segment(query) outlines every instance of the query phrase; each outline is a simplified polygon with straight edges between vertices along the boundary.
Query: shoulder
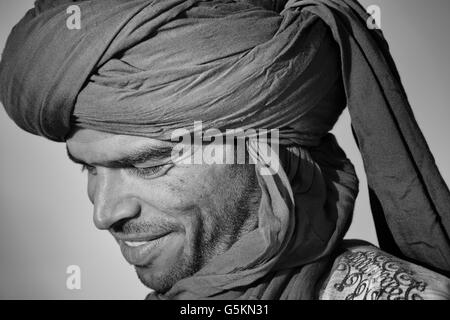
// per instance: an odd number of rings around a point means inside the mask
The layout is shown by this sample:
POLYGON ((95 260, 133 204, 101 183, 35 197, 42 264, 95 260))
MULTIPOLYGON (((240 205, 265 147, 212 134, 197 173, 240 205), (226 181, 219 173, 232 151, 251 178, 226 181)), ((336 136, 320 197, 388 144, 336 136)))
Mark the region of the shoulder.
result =
POLYGON ((336 258, 328 278, 324 281, 320 294, 320 299, 370 300, 393 300, 450 299, 450 279, 444 276, 417 265, 395 257, 367 243, 357 243, 359 244, 350 243, 344 244, 343 252, 336 258))

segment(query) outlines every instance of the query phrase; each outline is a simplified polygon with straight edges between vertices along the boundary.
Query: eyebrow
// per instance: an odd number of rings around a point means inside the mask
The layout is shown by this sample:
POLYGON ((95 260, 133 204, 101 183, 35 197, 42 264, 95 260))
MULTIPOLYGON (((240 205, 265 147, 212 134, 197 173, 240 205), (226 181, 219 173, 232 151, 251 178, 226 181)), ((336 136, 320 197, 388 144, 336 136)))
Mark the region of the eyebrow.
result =
MULTIPOLYGON (((138 149, 127 155, 122 158, 117 159, 103 162, 97 164, 102 166, 114 168, 118 168, 131 167, 137 164, 141 164, 151 160, 157 162, 157 161, 166 160, 171 157, 173 148, 172 146, 165 146, 153 147, 148 146, 143 148, 138 149)), ((67 155, 72 162, 79 164, 84 165, 88 164, 84 161, 73 156, 66 145, 66 149, 67 155)))

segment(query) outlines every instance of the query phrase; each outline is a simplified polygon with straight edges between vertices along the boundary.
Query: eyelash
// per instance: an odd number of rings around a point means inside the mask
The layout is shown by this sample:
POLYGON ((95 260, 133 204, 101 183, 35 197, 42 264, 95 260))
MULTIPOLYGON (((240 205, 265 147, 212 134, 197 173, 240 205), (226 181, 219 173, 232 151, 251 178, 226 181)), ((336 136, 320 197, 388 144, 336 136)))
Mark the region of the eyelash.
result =
POLYGON ((168 165, 160 165, 158 166, 146 167, 142 168, 138 168, 134 167, 130 168, 127 168, 128 171, 137 176, 141 178, 148 178, 152 177, 152 179, 156 175, 162 172, 167 166, 168 165))
MULTIPOLYGON (((138 168, 134 167, 126 168, 126 170, 135 175, 142 178, 148 178, 153 177, 157 174, 163 171, 163 169, 168 168, 168 164, 163 164, 163 165, 148 167, 138 168)), ((86 170, 89 174, 96 175, 96 169, 94 166, 90 166, 90 165, 86 164, 82 165, 82 172, 86 170)))

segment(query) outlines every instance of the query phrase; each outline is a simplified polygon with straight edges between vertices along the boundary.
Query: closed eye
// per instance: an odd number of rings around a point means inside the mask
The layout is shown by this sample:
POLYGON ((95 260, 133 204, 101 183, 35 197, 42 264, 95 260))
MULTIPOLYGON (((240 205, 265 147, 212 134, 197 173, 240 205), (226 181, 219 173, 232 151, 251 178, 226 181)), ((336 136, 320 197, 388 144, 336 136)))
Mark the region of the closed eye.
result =
POLYGON ((173 165, 172 163, 168 163, 160 165, 147 167, 135 167, 127 168, 128 171, 132 174, 144 179, 154 178, 158 177, 166 173, 173 165))
MULTIPOLYGON (((139 177, 148 179, 151 178, 155 178, 164 174, 173 166, 173 162, 160 165, 147 167, 131 167, 123 168, 132 174, 139 177)), ((87 171, 90 175, 96 175, 97 173, 96 167, 86 164, 82 164, 81 172, 87 171)))

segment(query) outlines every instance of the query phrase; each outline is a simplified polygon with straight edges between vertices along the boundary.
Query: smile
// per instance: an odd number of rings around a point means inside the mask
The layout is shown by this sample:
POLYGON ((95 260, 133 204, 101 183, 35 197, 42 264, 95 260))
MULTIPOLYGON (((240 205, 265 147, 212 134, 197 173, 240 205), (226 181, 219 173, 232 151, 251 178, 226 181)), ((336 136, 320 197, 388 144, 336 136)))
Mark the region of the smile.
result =
POLYGON ((145 244, 149 242, 147 241, 124 241, 124 243, 128 246, 133 247, 137 247, 145 244))
POLYGON ((163 243, 166 242, 169 237, 171 232, 166 233, 155 236, 148 237, 148 241, 141 238, 137 239, 118 240, 119 245, 122 253, 127 262, 133 265, 138 266, 144 266, 150 264, 159 254, 160 250, 163 246, 163 243))

